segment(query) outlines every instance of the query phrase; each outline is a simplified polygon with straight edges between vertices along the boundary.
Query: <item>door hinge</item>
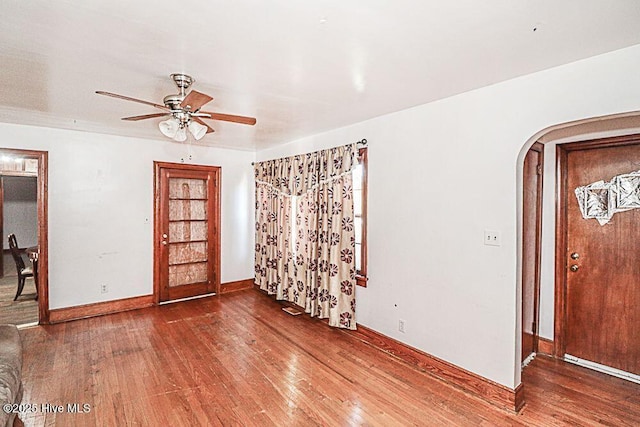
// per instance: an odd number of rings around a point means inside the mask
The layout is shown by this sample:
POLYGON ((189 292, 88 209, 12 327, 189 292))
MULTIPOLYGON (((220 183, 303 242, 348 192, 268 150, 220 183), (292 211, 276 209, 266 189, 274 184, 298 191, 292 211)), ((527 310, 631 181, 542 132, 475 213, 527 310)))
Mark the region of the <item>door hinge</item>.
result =
POLYGON ((534 336, 537 335, 537 326, 536 322, 532 322, 531 329, 532 333, 534 336))
POLYGON ((537 165, 536 166, 536 174, 538 175, 542 175, 542 166, 543 165, 539 164, 537 165))

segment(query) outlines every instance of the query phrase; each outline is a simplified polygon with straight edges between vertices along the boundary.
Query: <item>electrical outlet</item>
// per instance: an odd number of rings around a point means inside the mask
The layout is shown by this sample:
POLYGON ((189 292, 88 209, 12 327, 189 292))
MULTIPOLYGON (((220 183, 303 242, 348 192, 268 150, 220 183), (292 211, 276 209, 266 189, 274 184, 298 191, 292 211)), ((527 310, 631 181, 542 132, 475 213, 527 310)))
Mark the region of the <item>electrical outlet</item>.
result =
POLYGON ((500 231, 493 230, 489 230, 485 229, 484 232, 484 245, 495 246, 501 246, 501 235, 500 231))
POLYGON ((398 323, 398 328, 399 332, 404 333, 405 333, 405 321, 401 319, 400 319, 398 323))
POLYGON ((101 284, 100 287, 101 293, 108 293, 108 285, 106 284, 101 284))

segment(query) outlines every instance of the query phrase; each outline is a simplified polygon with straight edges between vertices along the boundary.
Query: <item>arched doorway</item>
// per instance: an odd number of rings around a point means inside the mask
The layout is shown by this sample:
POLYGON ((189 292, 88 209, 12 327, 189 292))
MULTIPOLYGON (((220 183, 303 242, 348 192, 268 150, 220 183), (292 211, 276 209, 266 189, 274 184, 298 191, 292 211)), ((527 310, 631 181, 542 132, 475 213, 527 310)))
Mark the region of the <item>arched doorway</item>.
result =
MULTIPOLYGON (((561 297, 565 284, 561 280, 564 270, 556 261, 556 252, 560 250, 556 236, 560 225, 558 217, 559 208, 557 203, 559 187, 557 179, 558 167, 556 156, 557 149, 565 144, 640 133, 640 112, 630 113, 594 118, 553 126, 539 132, 526 143, 522 150, 519 162, 523 172, 520 191, 525 191, 525 176, 524 159, 531 146, 535 143, 544 144, 543 191, 541 198, 542 207, 538 218, 542 224, 540 232, 540 245, 536 260, 539 273, 539 293, 535 296, 539 309, 538 323, 535 328, 540 340, 535 352, 548 354, 563 359, 565 355, 563 340, 565 332, 564 317, 566 313, 566 301, 561 297)), ((526 293, 527 275, 531 273, 531 269, 527 267, 526 253, 524 247, 530 234, 523 229, 525 225, 521 220, 518 232, 520 249, 519 268, 521 275, 521 297, 519 311, 521 318, 521 332, 526 334, 528 327, 524 318, 527 312, 531 311, 532 300, 528 299, 526 293)), ((523 194, 521 200, 519 216, 534 208, 523 194)), ((527 344, 523 336, 519 353, 524 353, 524 349, 527 344)))

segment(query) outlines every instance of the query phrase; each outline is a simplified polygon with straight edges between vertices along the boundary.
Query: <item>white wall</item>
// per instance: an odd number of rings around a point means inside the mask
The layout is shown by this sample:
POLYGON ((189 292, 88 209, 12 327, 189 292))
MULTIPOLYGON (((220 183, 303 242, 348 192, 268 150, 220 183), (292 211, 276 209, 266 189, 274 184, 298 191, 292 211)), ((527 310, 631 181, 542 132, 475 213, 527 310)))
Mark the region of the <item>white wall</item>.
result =
POLYGON ((521 150, 535 133, 550 126, 578 119, 640 109, 640 80, 636 78, 640 63, 640 45, 516 79, 297 141, 279 148, 258 152, 257 159, 262 160, 353 142, 365 137, 369 142, 369 280, 367 288, 358 288, 357 322, 508 387, 515 387, 520 381, 518 226, 521 209, 521 150), (483 229, 501 230, 502 247, 483 246, 483 229), (398 333, 398 319, 405 319, 406 333, 398 333))
POLYGON ((181 144, 163 140, 149 140, 0 123, 0 132, 3 136, 0 147, 49 151, 48 209, 49 218, 49 296, 51 309, 151 294, 153 290, 153 161, 181 162, 181 158, 193 157, 188 163, 222 166, 221 259, 221 282, 253 278, 253 167, 254 153, 181 144), (99 287, 103 282, 109 286, 109 294, 101 294, 99 287))
POLYGON ((2 238, 4 248, 9 249, 7 237, 10 234, 15 234, 17 239, 18 245, 22 248, 36 246, 38 242, 37 237, 37 178, 33 177, 19 177, 5 176, 3 179, 4 198, 3 203, 3 234, 2 238))

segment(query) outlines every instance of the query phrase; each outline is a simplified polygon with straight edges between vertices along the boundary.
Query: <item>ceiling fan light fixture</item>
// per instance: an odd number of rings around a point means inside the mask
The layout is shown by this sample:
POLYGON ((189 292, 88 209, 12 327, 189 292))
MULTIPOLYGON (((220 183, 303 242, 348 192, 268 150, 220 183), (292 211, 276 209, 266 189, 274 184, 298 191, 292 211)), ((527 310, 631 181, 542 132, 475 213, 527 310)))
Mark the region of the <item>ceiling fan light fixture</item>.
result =
POLYGON ((179 122, 174 118, 172 118, 162 121, 158 125, 161 133, 167 137, 171 138, 175 138, 180 126, 179 122))
POLYGON ((190 132, 196 140, 200 140, 201 139, 206 135, 207 131, 207 127, 195 121, 191 120, 188 125, 188 126, 190 132))
POLYGON ((176 141, 180 142, 184 142, 187 138, 186 130, 184 126, 179 126, 179 127, 174 137, 172 138, 176 141))

